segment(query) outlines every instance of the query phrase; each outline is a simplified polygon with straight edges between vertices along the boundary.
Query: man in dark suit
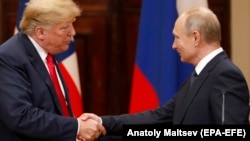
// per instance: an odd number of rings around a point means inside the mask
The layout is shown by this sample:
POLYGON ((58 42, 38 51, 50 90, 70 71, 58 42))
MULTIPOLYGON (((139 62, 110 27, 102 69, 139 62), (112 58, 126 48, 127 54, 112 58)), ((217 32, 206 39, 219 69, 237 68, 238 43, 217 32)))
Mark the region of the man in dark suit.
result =
MULTIPOLYGON (((106 129, 108 134, 117 133, 121 133, 123 124, 163 124, 186 125, 195 125, 214 124, 218 125, 227 124, 249 124, 248 118, 249 112, 249 92, 247 83, 240 69, 232 63, 226 53, 220 45, 221 37, 221 31, 220 24, 215 14, 210 9, 199 7, 188 10, 178 17, 173 30, 174 40, 172 47, 174 49, 179 53, 182 62, 189 63, 194 65, 196 74, 189 79, 182 85, 180 89, 172 99, 165 104, 155 109, 131 114, 103 116, 101 117, 103 125, 106 129)), ((99 116, 87 115, 83 118, 91 118, 98 120, 99 116)))
POLYGON ((92 119, 86 120, 81 120, 80 117, 74 117, 70 104, 67 89, 56 63, 55 59, 53 55, 67 50, 72 39, 75 34, 73 23, 81 11, 77 5, 71 0, 31 0, 27 4, 22 20, 20 24, 21 32, 16 34, 0 46, 0 109, 1 113, 0 118, 0 137, 2 141, 76 141, 76 139, 83 140, 93 140, 99 137, 100 133, 105 134, 105 129, 100 123, 92 119), (62 101, 58 100, 57 90, 50 76, 52 72, 50 68, 56 68, 55 75, 55 80, 59 80, 58 91, 62 91, 62 101), (49 60, 46 60, 47 56, 51 57, 52 64, 48 65, 49 60), (65 105, 63 109, 61 103, 65 105))

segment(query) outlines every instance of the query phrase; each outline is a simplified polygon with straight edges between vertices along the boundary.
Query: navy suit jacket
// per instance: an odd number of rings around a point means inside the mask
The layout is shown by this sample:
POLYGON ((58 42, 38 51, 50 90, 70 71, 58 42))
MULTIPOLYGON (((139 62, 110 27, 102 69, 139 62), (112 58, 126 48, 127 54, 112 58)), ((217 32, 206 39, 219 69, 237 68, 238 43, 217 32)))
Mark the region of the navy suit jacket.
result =
POLYGON ((247 84, 245 79, 242 73, 239 68, 232 63, 224 51, 213 58, 205 67, 201 72, 198 77, 194 82, 191 89, 188 91, 190 78, 182 85, 180 89, 173 98, 164 105, 160 106, 155 109, 137 113, 132 115, 131 114, 127 114, 112 116, 103 116, 102 119, 104 125, 109 133, 121 133, 122 125, 127 124, 158 124, 193 125, 200 124, 198 125, 211 124, 248 124, 249 106, 249 92, 247 84))
MULTIPOLYGON (((1 140, 6 141, 54 141, 58 140, 63 141, 75 141, 78 127, 78 124, 76 119, 72 117, 67 117, 61 116, 62 114, 53 85, 46 67, 35 48, 26 35, 21 32, 19 32, 0 46, 0 109, 1 113, 0 118, 0 136, 1 140)), ((65 89, 67 102, 69 103, 67 90, 65 89)))

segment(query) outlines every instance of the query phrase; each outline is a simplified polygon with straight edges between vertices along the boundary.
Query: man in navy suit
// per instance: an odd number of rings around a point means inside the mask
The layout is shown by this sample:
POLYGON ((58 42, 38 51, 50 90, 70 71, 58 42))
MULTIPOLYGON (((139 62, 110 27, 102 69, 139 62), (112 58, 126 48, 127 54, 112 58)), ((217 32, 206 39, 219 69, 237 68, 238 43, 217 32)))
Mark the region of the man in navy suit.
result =
POLYGON ((46 58, 48 54, 51 54, 53 59, 54 55, 67 50, 72 39, 75 34, 73 23, 78 15, 80 16, 81 11, 77 5, 71 0, 30 0, 27 4, 20 25, 21 32, 16 34, 0 46, 0 109, 1 113, 0 118, 0 137, 2 141, 76 141, 76 139, 83 140, 93 140, 99 137, 100 133, 105 134, 105 129, 100 123, 92 119, 86 120, 81 120, 81 117, 74 117, 71 108, 69 100, 67 88, 61 76, 60 71, 57 67, 57 64, 51 66, 57 68, 56 72, 60 85, 64 97, 62 102, 66 102, 65 111, 69 112, 68 116, 63 115, 62 109, 59 101, 57 97, 56 90, 51 80, 46 58))
MULTIPOLYGON (((174 40, 172 47, 175 50, 179 53, 182 62, 193 64, 195 68, 196 75, 192 76, 182 85, 180 89, 172 99, 165 104, 155 109, 136 113, 134 114, 128 114, 104 116, 101 117, 103 124, 107 131, 107 134, 121 133, 123 124, 163 124, 186 125, 204 125, 209 124, 220 125, 245 124, 249 124, 248 115, 249 117, 249 92, 247 83, 240 69, 234 64, 233 64, 220 44, 221 38, 221 31, 220 24, 215 14, 209 9, 201 7, 198 7, 188 10, 178 17, 173 30, 174 40), (192 84, 190 82, 193 78, 194 77, 192 84)), ((96 120, 100 117, 92 115, 87 115, 83 118, 91 118, 96 120)))

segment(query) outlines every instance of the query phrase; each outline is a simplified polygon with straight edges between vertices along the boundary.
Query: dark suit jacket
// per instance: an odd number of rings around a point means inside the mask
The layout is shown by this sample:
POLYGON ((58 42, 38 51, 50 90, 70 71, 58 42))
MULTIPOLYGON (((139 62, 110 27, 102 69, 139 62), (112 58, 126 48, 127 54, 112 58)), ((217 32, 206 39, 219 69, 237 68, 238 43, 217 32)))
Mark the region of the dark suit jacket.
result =
POLYGON ((163 105, 153 110, 149 110, 132 115, 126 114, 114 116, 102 116, 103 124, 109 133, 121 133, 123 123, 124 124, 173 124, 177 125, 192 124, 192 125, 199 124, 248 124, 249 106, 249 92, 247 84, 245 79, 242 73, 229 59, 224 51, 213 58, 205 67, 201 72, 198 77, 194 82, 192 87, 190 91, 188 91, 189 83, 190 80, 187 80, 176 94, 170 101, 163 105))
MULTIPOLYGON (((2 141, 57 141, 75 141, 78 127, 78 124, 76 119, 72 117, 63 117, 55 91, 48 72, 38 53, 26 35, 20 32, 15 35, 0 46, 0 112, 1 110, 0 119, 0 137, 2 141)), ((65 90, 67 99, 68 99, 67 89, 65 90)))

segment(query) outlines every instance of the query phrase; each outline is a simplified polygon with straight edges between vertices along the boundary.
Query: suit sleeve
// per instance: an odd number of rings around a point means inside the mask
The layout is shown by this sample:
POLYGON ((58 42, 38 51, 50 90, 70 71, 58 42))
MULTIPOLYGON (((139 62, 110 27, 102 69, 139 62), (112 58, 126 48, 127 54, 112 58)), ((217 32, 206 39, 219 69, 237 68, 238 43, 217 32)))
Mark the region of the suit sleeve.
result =
POLYGON ((102 119, 103 124, 106 129, 108 134, 117 135, 121 135, 122 133, 123 125, 126 124, 132 125, 141 124, 163 124, 172 124, 174 108, 175 104, 175 97, 172 99, 164 105, 159 107, 155 109, 143 111, 144 112, 140 112, 133 114, 129 114, 115 115, 103 116, 101 117, 102 119))

